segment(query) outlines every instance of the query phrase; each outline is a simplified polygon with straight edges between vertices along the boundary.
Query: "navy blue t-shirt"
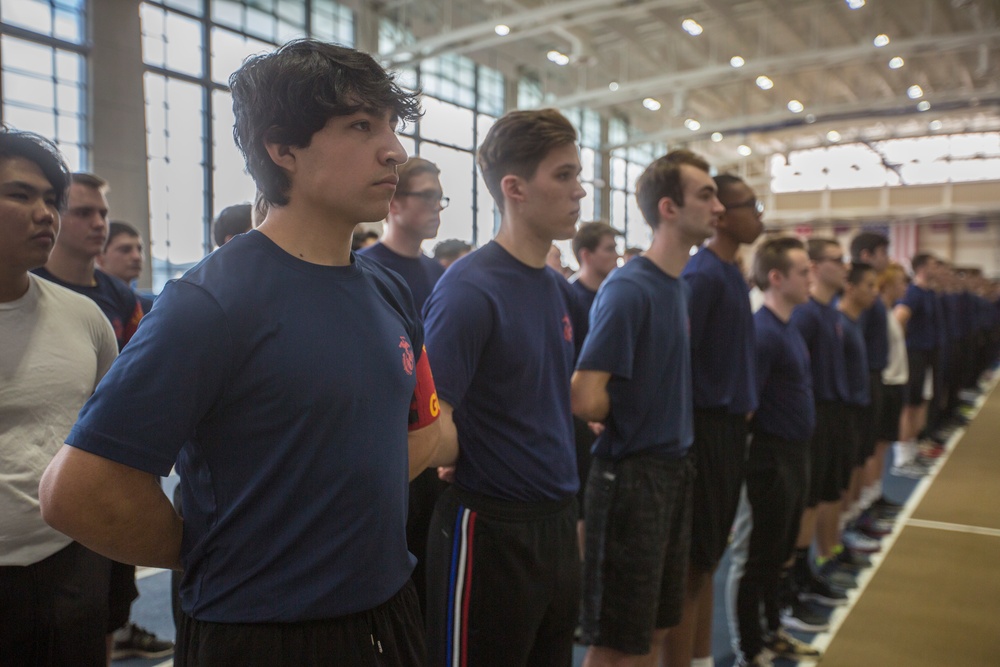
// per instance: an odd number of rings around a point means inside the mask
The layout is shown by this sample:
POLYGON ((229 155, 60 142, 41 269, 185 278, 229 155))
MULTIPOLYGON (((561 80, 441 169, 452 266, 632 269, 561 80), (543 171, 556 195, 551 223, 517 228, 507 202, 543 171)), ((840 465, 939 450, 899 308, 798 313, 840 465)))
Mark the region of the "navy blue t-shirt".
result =
POLYGON ((424 305, 434 286, 445 270, 439 262, 422 254, 416 258, 408 257, 398 254, 382 243, 378 242, 359 251, 358 254, 372 258, 400 275, 409 287, 413 295, 413 299, 418 312, 422 311, 424 305))
POLYGON ((198 620, 228 623, 292 622, 333 618, 373 608, 395 595, 408 580, 415 560, 407 551, 405 529, 408 494, 408 413, 415 385, 414 364, 422 348, 422 328, 403 280, 371 260, 356 256, 349 267, 312 265, 285 252, 258 230, 235 238, 164 289, 155 306, 86 405, 67 441, 70 445, 156 475, 167 475, 175 461, 181 478, 184 513, 182 607, 198 620))
POLYGON ((592 449, 593 455, 613 462, 640 453, 671 459, 683 457, 691 446, 693 439, 689 326, 687 285, 665 273, 646 257, 638 257, 613 273, 602 285, 590 313, 590 329, 577 364, 577 369, 608 372, 612 374, 607 387, 611 406, 605 429, 597 438, 592 449))
POLYGON ((940 324, 937 318, 937 302, 934 292, 920 287, 911 282, 900 303, 907 306, 910 310, 911 314, 906 326, 906 342, 908 350, 930 351, 936 349, 938 345, 937 337, 940 324))
POLYGON ((823 305, 811 297, 807 302, 796 307, 792 313, 791 322, 801 333, 809 351, 811 368, 813 376, 813 394, 817 402, 847 401, 848 392, 844 354, 843 327, 839 313, 832 303, 823 305))
POLYGON ((596 297, 597 292, 590 289, 577 279, 570 284, 580 306, 584 312, 589 313, 596 297))
POLYGON ((423 310, 427 348, 439 397, 453 407, 460 448, 454 483, 461 488, 499 499, 530 502, 563 499, 576 494, 579 485, 569 393, 569 385, 577 347, 576 330, 584 327, 582 314, 566 280, 551 268, 532 268, 519 261, 494 241, 452 265, 435 287, 423 310))
POLYGON ((134 334, 145 312, 137 296, 125 282, 98 269, 94 270, 95 285, 79 285, 65 282, 51 274, 45 267, 38 267, 31 272, 41 277, 89 298, 98 305, 112 325, 120 352, 134 334))
POLYGON ((756 409, 758 402, 756 393, 754 328, 749 300, 749 288, 739 268, 734 264, 722 261, 715 253, 706 247, 701 249, 685 266, 681 276, 690 287, 691 348, 694 395, 694 407, 699 408, 725 408, 729 414, 745 414, 756 409))
POLYGON ((844 313, 840 312, 842 326, 844 334, 844 354, 848 392, 844 399, 845 403, 856 406, 867 406, 871 403, 869 372, 869 363, 867 357, 865 341, 859 322, 852 319, 844 313))
POLYGON ((875 372, 881 372, 888 364, 889 345, 888 340, 888 328, 886 308, 881 298, 876 298, 872 306, 863 312, 858 322, 864 334, 865 343, 868 360, 869 370, 875 372))
POLYGON ((809 354, 806 344, 797 328, 779 319, 768 307, 764 306, 755 313, 757 377, 760 405, 754 416, 752 427, 753 431, 768 434, 794 443, 806 443, 811 439, 815 425, 815 410, 809 354))

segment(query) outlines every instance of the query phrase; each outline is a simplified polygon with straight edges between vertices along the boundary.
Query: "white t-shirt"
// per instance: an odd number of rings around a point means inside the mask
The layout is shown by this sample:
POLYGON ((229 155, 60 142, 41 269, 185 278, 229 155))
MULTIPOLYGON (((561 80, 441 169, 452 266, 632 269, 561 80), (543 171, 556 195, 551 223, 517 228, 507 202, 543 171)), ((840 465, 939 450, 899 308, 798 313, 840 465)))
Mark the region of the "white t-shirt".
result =
POLYGON ((25 295, 12 302, 0 303, 0 565, 29 565, 40 561, 68 545, 71 539, 49 527, 42 519, 39 508, 38 483, 44 470, 63 443, 84 404, 117 355, 117 344, 111 324, 92 300, 29 273, 29 288, 25 295))
POLYGON ((887 313, 889 348, 887 367, 882 371, 882 380, 884 385, 905 385, 908 381, 908 358, 904 331, 896 318, 893 314, 891 309, 887 309, 887 313))

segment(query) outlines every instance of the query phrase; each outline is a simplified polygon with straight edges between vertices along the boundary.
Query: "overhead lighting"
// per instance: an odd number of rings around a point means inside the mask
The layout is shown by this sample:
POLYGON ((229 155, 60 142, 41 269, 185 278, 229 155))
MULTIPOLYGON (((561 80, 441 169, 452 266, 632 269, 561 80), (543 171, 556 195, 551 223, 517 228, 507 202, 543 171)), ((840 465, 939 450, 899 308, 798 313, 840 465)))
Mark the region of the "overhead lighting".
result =
POLYGON ((685 127, 692 131, 698 131, 701 127, 701 123, 694 119, 689 118, 684 121, 685 127))
POLYGON ((909 98, 913 99, 917 99, 922 97, 924 93, 922 89, 919 85, 911 85, 907 90, 907 94, 909 98))
POLYGON ((804 105, 798 100, 793 99, 788 102, 787 107, 791 112, 796 113, 801 113, 804 109, 804 105))
POLYGON ((693 36, 697 36, 702 34, 703 30, 702 26, 692 19, 685 19, 682 23, 682 28, 688 33, 693 36))
POLYGON ((927 100, 923 100, 917 104, 917 109, 922 112, 930 110, 931 104, 927 100))
POLYGON ((569 56, 555 50, 550 50, 547 54, 548 60, 560 66, 566 66, 570 61, 569 56))
POLYGON ((885 34, 879 34, 874 38, 873 42, 874 46, 880 48, 885 46, 890 43, 890 38, 885 34))
POLYGON ((724 136, 721 132, 713 132, 711 136, 711 140, 716 143, 720 142, 723 140, 724 136))
POLYGON ((613 81, 609 83, 608 87, 610 91, 614 92, 618 90, 619 88, 619 83, 615 81, 613 81))
POLYGON ((905 62, 902 57, 893 57, 888 64, 891 69, 898 69, 904 66, 905 62))
POLYGON ((805 116, 805 119, 806 123, 810 124, 815 123, 817 119, 815 115, 810 113, 805 116))
POLYGON ((839 142, 842 137, 840 133, 835 130, 830 130, 826 135, 827 140, 833 143, 839 142))
POLYGON ((495 26, 494 31, 498 36, 508 36, 511 30, 510 27, 504 24, 499 24, 495 26))
POLYGON ((752 150, 749 146, 745 144, 741 144, 737 149, 738 154, 744 157, 748 157, 752 154, 752 150))
POLYGON ((850 9, 855 10, 859 9, 865 6, 866 2, 865 0, 846 0, 847 5, 850 9))
POLYGON ((643 101, 642 103, 645 108, 652 111, 658 111, 662 107, 661 103, 655 99, 647 97, 643 101))
POLYGON ((733 68, 738 68, 743 67, 745 63, 745 59, 743 57, 736 55, 738 56, 734 56, 730 59, 730 63, 733 68))
POLYGON ((772 80, 768 76, 761 75, 756 78, 756 85, 763 90, 769 90, 773 88, 774 84, 772 80))
POLYGON ((940 120, 932 120, 928 126, 930 130, 935 131, 941 130, 943 127, 943 122, 940 120))

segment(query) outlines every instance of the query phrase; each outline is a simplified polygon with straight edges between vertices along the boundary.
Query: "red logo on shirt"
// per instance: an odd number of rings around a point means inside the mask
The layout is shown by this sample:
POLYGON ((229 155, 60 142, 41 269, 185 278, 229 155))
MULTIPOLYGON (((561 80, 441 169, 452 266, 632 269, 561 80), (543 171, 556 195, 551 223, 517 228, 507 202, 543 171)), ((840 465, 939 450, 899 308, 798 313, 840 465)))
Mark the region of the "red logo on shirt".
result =
POLYGON ((411 346, 404 336, 400 336, 400 340, 399 347, 403 350, 402 359, 403 369, 407 375, 412 375, 415 367, 414 356, 411 346))
POLYGON ((573 342, 573 330, 571 322, 569 316, 564 314, 562 318, 563 329, 563 333, 564 339, 568 342, 573 342))

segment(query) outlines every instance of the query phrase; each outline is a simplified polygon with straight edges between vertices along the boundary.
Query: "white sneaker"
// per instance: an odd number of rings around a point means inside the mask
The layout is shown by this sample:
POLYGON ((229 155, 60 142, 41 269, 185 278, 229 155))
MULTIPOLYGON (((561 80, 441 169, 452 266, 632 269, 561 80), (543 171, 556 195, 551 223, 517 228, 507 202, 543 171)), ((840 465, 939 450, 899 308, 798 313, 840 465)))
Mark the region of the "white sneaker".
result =
POLYGON ((893 476, 904 477, 912 479, 918 479, 924 477, 930 472, 928 467, 916 460, 900 465, 894 465, 890 471, 893 476))

